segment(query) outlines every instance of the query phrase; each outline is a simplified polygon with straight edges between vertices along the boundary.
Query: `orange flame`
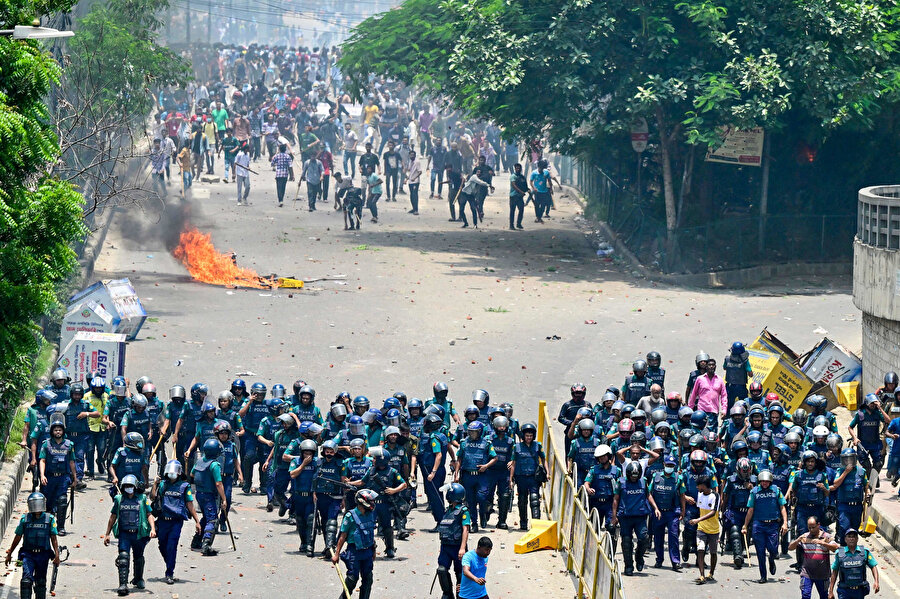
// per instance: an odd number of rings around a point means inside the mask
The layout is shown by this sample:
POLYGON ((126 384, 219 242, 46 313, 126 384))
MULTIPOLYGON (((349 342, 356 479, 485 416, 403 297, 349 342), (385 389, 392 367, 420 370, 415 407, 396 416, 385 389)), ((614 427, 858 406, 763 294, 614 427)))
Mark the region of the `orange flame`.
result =
POLYGON ((187 269, 193 279, 206 283, 231 287, 243 287, 261 289, 269 289, 277 286, 277 281, 259 275, 252 269, 238 267, 234 262, 232 255, 217 251, 211 241, 211 235, 202 233, 195 228, 191 228, 181 232, 179 245, 173 250, 173 254, 187 269))

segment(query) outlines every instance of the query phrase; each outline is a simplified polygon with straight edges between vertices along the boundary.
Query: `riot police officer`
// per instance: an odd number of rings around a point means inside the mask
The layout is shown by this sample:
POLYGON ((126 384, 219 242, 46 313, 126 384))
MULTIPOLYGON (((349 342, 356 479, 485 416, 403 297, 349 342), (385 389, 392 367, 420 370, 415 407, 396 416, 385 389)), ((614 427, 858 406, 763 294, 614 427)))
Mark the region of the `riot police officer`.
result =
MULTIPOLYGON (((222 444, 217 440, 212 438, 206 440, 201 449, 203 457, 197 460, 191 473, 196 489, 197 500, 203 514, 200 523, 203 529, 199 544, 199 548, 203 556, 214 556, 218 552, 211 547, 216 534, 219 511, 219 505, 224 506, 227 502, 222 481, 222 466, 218 459, 222 450, 222 444)), ((196 549, 198 540, 196 536, 192 542, 192 549, 196 549)))
POLYGON ((144 551, 149 540, 156 537, 155 519, 151 512, 150 500, 138 489, 138 482, 135 476, 129 475, 121 480, 121 493, 115 496, 103 541, 105 546, 109 546, 111 531, 118 539, 118 556, 116 560, 119 580, 118 595, 124 596, 129 593, 128 583, 129 559, 133 553, 134 563, 132 584, 138 589, 145 589, 143 577, 145 562, 144 551))
POLYGON ((232 503, 232 493, 236 476, 238 485, 242 483, 239 452, 234 440, 234 435, 229 423, 224 420, 218 420, 214 427, 215 438, 217 438, 222 446, 222 451, 219 458, 222 470, 222 481, 225 498, 225 503, 222 507, 223 514, 219 522, 219 532, 223 534, 228 532, 225 517, 230 510, 232 503))
POLYGON ((871 392, 865 396, 863 407, 856 412, 848 426, 848 430, 854 445, 860 444, 869 454, 871 460, 872 468, 866 475, 878 477, 884 463, 882 432, 883 425, 889 424, 891 420, 882 408, 880 398, 871 392))
POLYGON ((489 393, 484 389, 479 389, 472 392, 472 402, 479 409, 478 421, 482 422, 486 430, 490 429, 491 423, 490 412, 490 404, 489 406, 490 397, 489 393))
POLYGON ((625 382, 622 388, 622 398, 625 403, 630 405, 635 406, 640 399, 650 394, 650 388, 654 381, 647 376, 648 368, 647 362, 643 360, 636 360, 632 366, 632 374, 626 377, 625 382))
POLYGON ((119 482, 127 475, 135 476, 142 490, 148 479, 149 462, 145 450, 145 443, 143 437, 137 432, 126 433, 124 441, 124 446, 117 451, 112 460, 109 469, 113 485, 110 489, 110 494, 114 495, 118 490, 119 482))
POLYGON ((239 412, 247 432, 241 443, 241 459, 243 471, 243 490, 245 494, 256 493, 256 488, 252 486, 254 466, 258 465, 260 489, 265 489, 266 475, 263 466, 264 457, 260 460, 260 454, 264 448, 260 448, 257 432, 262 421, 269 414, 269 408, 263 403, 267 390, 266 386, 261 383, 252 383, 249 399, 245 400, 239 412))
POLYGON ((382 447, 370 447, 373 465, 362 479, 362 486, 378 493, 378 498, 375 502, 375 515, 385 543, 385 558, 395 558, 394 531, 394 518, 404 517, 403 509, 400 505, 398 494, 407 488, 407 484, 396 470, 390 466, 388 457, 382 447))
POLYGON ((70 397, 70 388, 71 378, 65 368, 58 368, 51 373, 50 379, 50 383, 44 387, 44 390, 50 391, 54 393, 56 397, 55 402, 60 403, 68 402, 70 397))
POLYGON ((648 541, 647 516, 651 513, 646 481, 643 477, 643 470, 639 461, 632 461, 625 466, 625 477, 620 479, 613 501, 613 526, 620 524, 623 559, 625 567, 623 573, 627 576, 633 575, 635 564, 639 573, 644 567, 644 554, 648 541), (637 537, 637 546, 635 551, 634 537, 637 537))
POLYGON ((64 414, 66 419, 66 436, 73 444, 77 478, 73 483, 76 489, 82 489, 87 486, 83 481, 85 461, 85 456, 89 440, 90 431, 88 417, 98 415, 84 398, 84 390, 80 383, 76 383, 70 386, 70 397, 68 402, 65 406, 64 414))
POLYGON ((482 513, 486 513, 493 500, 495 491, 498 497, 498 522, 497 527, 503 530, 508 530, 507 516, 511 508, 512 494, 509 478, 509 466, 516 441, 508 433, 509 421, 506 416, 497 415, 492 422, 493 433, 490 439, 493 448, 497 456, 497 460, 487 471, 488 478, 487 499, 480 507, 482 513))
POLYGON ((451 483, 450 487, 447 492, 447 499, 448 505, 444 516, 438 526, 438 530, 440 542, 440 550, 438 558, 437 577, 442 593, 442 599, 453 599, 457 596, 450 577, 449 566, 453 566, 457 584, 461 584, 462 574, 462 558, 466 550, 467 542, 472 521, 465 503, 466 493, 465 489, 459 483, 451 483))
POLYGON ((337 542, 338 530, 338 517, 341 511, 342 499, 341 487, 339 486, 342 469, 342 462, 336 455, 337 446, 333 440, 325 440, 320 448, 322 456, 318 464, 318 473, 315 481, 316 507, 321 522, 324 527, 323 535, 325 547, 322 554, 325 559, 331 559, 337 542))
POLYGON ((661 368, 661 355, 656 351, 650 351, 646 356, 646 361, 648 365, 647 372, 647 376, 653 384, 658 384, 663 392, 665 388, 665 377, 666 373, 665 369, 661 368))
POLYGON ((184 468, 186 462, 183 455, 190 443, 191 439, 187 439, 187 442, 180 440, 175 432, 178 427, 178 422, 184 409, 186 401, 186 391, 184 387, 180 385, 173 385, 168 392, 170 400, 164 411, 165 417, 165 421, 161 430, 161 434, 172 439, 174 453, 173 458, 179 460, 184 468))
POLYGON ((190 401, 184 401, 181 413, 178 417, 172 437, 174 447, 178 460, 184 460, 183 465, 186 471, 191 469, 195 456, 194 452, 187 455, 187 450, 193 440, 196 433, 196 424, 201 419, 202 409, 206 401, 209 389, 206 384, 198 382, 192 385, 190 391, 190 401))
POLYGON ((32 473, 33 490, 39 483, 40 475, 38 469, 38 453, 44 440, 49 437, 49 416, 48 409, 55 398, 53 391, 39 390, 35 395, 35 402, 28 408, 24 419, 21 445, 29 450, 30 456, 28 471, 32 473))
POLYGON ((152 383, 148 383, 143 386, 141 394, 146 398, 147 404, 146 412, 148 415, 150 423, 149 437, 147 439, 147 445, 148 455, 156 449, 155 456, 150 456, 151 460, 155 457, 158 465, 158 472, 162 473, 165 465, 167 461, 164 441, 160 441, 164 433, 164 415, 165 405, 158 396, 156 386, 152 383))
POLYGON ((577 424, 578 436, 572 441, 567 458, 567 473, 571 476, 575 473, 574 470, 577 466, 576 489, 583 485, 588 472, 594 463, 594 451, 601 441, 594 435, 595 423, 591 418, 583 418, 577 424))
POLYGON ((597 509, 600 523, 604 525, 611 536, 614 548, 617 537, 616 528, 612 525, 613 507, 613 499, 621 472, 618 466, 614 465, 612 451, 608 445, 599 445, 594 451, 595 462, 587 474, 583 487, 588 493, 590 510, 597 509))
POLYGON ((748 394, 747 384, 753 375, 749 360, 749 356, 742 342, 733 342, 730 350, 723 363, 723 368, 725 372, 725 383, 729 410, 736 401, 745 399, 748 394))
POLYGON ((56 522, 55 517, 47 511, 47 500, 43 494, 35 492, 30 494, 27 499, 28 512, 22 515, 15 530, 15 536, 6 554, 5 565, 10 566, 12 555, 19 542, 24 541, 17 557, 22 561, 23 570, 20 586, 20 599, 32 599, 32 590, 36 599, 46 599, 46 584, 48 564, 51 559, 56 566, 60 564, 56 522))
MULTIPOLYGON (((558 422, 568 429, 574 420, 579 410, 582 408, 592 409, 591 404, 585 400, 586 396, 586 387, 580 383, 575 383, 570 389, 571 399, 563 404, 558 415, 558 422)), ((565 442, 565 452, 568 454, 571 442, 566 435, 565 442)))
POLYGON ((653 534, 653 543, 656 553, 655 568, 662 567, 664 557, 665 537, 667 533, 668 539, 669 556, 673 571, 677 572, 682 570, 679 552, 679 528, 681 512, 681 489, 674 455, 665 455, 663 469, 653 473, 648 489, 649 493, 648 499, 653 510, 653 514, 650 521, 653 534))
POLYGON ((722 505, 725 509, 723 522, 728 546, 732 553, 735 568, 740 569, 744 562, 744 543, 741 531, 747 515, 750 493, 757 483, 757 477, 752 474, 753 468, 748 458, 739 458, 737 462, 735 473, 726 478, 723 492, 722 505))
POLYGON ((468 423, 467 430, 468 437, 460 443, 457 465, 454 475, 454 482, 459 482, 466 489, 466 500, 473 520, 472 533, 478 532, 478 525, 486 526, 487 514, 483 512, 479 521, 479 503, 484 502, 487 489, 487 470, 496 463, 497 459, 496 453, 489 439, 484 436, 484 425, 478 420, 468 423))
POLYGON ((829 599, 834 599, 834 590, 836 581, 839 599, 864 599, 871 590, 878 594, 880 588, 880 584, 876 560, 867 549, 858 547, 859 534, 857 530, 852 528, 846 530, 842 540, 845 546, 837 550, 833 563, 828 594, 829 599), (866 577, 866 568, 870 568, 873 576, 873 583, 871 589, 866 577))
POLYGON ((243 421, 235 404, 236 400, 234 394, 229 391, 221 391, 217 398, 218 408, 215 414, 215 420, 227 422, 232 435, 231 440, 236 442, 244 436, 245 432, 243 425, 243 421))
POLYGON ((440 490, 446 477, 446 466, 449 441, 443 431, 443 420, 435 414, 426 415, 423 427, 424 435, 419 444, 419 459, 418 463, 423 477, 423 484, 431 513, 437 526, 442 519, 445 511, 442 494, 440 490))
POLYGON ((50 418, 50 437, 43 442, 38 453, 41 491, 47 503, 55 511, 59 535, 66 535, 65 526, 68 505, 68 488, 76 479, 76 468, 73 442, 65 438, 65 419, 61 413, 53 413, 50 418))
MULTIPOLYGON (((702 351, 695 356, 695 365, 696 369, 690 373, 686 385, 686 392, 684 397, 690 397, 694 384, 699 377, 707 372, 706 363, 709 359, 709 355, 702 351)), ((672 421, 670 424, 674 424, 672 421)))
MULTIPOLYGON (((374 512, 379 495, 370 489, 360 489, 355 496, 356 507, 347 511, 342 521, 336 549, 331 560, 336 565, 341 558, 347 567, 345 585, 351 594, 361 579, 360 599, 370 599, 373 580, 372 574, 375 551, 375 534, 376 520, 374 512), (347 549, 342 552, 341 548, 347 544, 347 549)), ((342 592, 340 599, 352 599, 342 592)))
POLYGON ((292 407, 292 411, 296 415, 300 422, 309 421, 315 422, 316 424, 323 425, 324 421, 321 412, 318 407, 314 405, 315 395, 315 391, 310 385, 302 385, 299 389, 295 389, 295 394, 299 396, 299 402, 292 407))
POLYGON ((530 506, 532 518, 536 519, 540 518, 540 488, 543 482, 538 475, 541 468, 546 473, 546 458, 540 442, 536 440, 537 427, 531 422, 521 425, 521 441, 516 444, 511 458, 510 479, 510 484, 515 483, 517 496, 521 530, 528 530, 528 510, 530 506))
POLYGON ((852 448, 843 449, 841 456, 842 466, 836 474, 836 478, 829 488, 833 494, 836 490, 837 528, 837 538, 843 539, 845 531, 859 528, 864 502, 868 500, 868 478, 864 469, 858 464, 856 451, 852 448))
MULTIPOLYGON (((276 418, 281 428, 275 432, 272 442, 273 444, 263 464, 263 469, 267 474, 267 511, 272 512, 275 504, 279 506, 279 517, 283 517, 289 508, 285 493, 291 481, 290 470, 290 461, 293 456, 302 454, 303 450, 299 440, 299 434, 293 417, 289 414, 281 414, 276 418), (301 450, 294 454, 297 449, 301 450)), ((314 448, 313 454, 317 453, 317 444, 313 440, 314 448)))
POLYGON ((768 562, 768 574, 774 575, 776 571, 776 564, 775 560, 778 554, 779 527, 781 536, 787 533, 787 516, 785 507, 786 501, 780 490, 772 484, 773 476, 770 471, 764 470, 758 474, 758 485, 752 489, 748 502, 748 509, 742 530, 742 534, 746 535, 752 526, 752 535, 754 546, 756 550, 760 576, 759 583, 767 582, 766 560, 768 562))
POLYGON ((435 404, 441 406, 444 410, 444 414, 443 418, 445 426, 449 426, 451 417, 458 426, 460 423, 460 419, 454 406, 452 400, 448 399, 449 388, 445 382, 438 382, 433 385, 433 397, 425 402, 425 408, 435 404))
MULTIPOLYGON (((403 492, 404 500, 409 501, 409 489, 411 469, 414 465, 411 460, 406 445, 408 438, 404 438, 404 443, 400 443, 401 435, 399 426, 391 424, 385 430, 382 446, 387 454, 389 465, 396 470, 407 484, 407 489, 403 492)), ((399 515, 397 521, 396 531, 400 540, 408 538, 410 534, 406 528, 407 519, 405 515, 399 515)), ((395 408, 389 412, 398 412, 395 408)))
POLYGON ((348 412, 345 404, 341 401, 337 401, 329 408, 328 416, 325 424, 327 436, 337 442, 338 436, 347 429, 348 423, 348 412))
POLYGON ((308 439, 299 444, 299 455, 293 458, 287 471, 290 477, 291 491, 290 508, 295 519, 298 534, 300 538, 300 552, 305 553, 309 557, 313 557, 316 536, 315 505, 314 495, 319 463, 317 456, 318 447, 315 441, 308 439))
POLYGON ((151 421, 150 416, 147 410, 148 404, 146 397, 142 394, 138 393, 132 398, 131 407, 125 414, 120 424, 120 433, 122 436, 123 443, 128 433, 139 433, 144 441, 144 450, 149 460, 151 449, 149 442, 151 429, 151 421))
POLYGON ((164 479, 157 477, 151 492, 151 501, 159 500, 159 516, 156 523, 157 527, 159 550, 165 564, 165 582, 170 585, 175 583, 174 574, 179 542, 184 522, 190 518, 195 521, 195 534, 201 534, 200 519, 194 507, 194 496, 189 483, 184 479, 181 463, 174 459, 164 465, 164 479))

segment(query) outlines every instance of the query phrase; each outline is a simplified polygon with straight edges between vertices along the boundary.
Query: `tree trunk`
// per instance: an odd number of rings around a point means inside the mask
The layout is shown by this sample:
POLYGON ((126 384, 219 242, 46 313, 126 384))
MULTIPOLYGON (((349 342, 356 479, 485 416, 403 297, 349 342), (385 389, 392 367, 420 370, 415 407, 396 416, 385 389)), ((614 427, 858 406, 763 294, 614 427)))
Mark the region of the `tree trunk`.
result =
POLYGON ((660 139, 661 159, 662 163, 667 234, 670 245, 674 240, 674 235, 677 222, 677 218, 672 174, 671 155, 671 146, 672 140, 668 132, 662 107, 657 105, 657 123, 660 139))

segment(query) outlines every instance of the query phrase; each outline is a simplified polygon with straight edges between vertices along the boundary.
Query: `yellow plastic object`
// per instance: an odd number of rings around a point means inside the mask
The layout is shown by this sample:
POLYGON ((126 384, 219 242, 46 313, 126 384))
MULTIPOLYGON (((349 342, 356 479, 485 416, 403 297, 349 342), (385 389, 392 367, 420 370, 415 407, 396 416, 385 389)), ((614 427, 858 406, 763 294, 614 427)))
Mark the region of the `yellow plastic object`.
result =
POLYGON ((531 519, 531 529, 520 538, 514 545, 514 553, 521 554, 543 549, 557 549, 558 539, 558 522, 550 520, 531 519))
POLYGON ((876 522, 870 516, 867 520, 864 531, 866 535, 870 535, 876 532, 877 528, 876 522))
POLYGON ((279 277, 277 280, 279 288, 294 289, 299 289, 304 287, 304 281, 297 279, 285 277, 279 277))
POLYGON ((848 382, 837 383, 837 397, 839 404, 846 407, 849 411, 854 412, 857 410, 857 402, 859 381, 852 381, 848 382))

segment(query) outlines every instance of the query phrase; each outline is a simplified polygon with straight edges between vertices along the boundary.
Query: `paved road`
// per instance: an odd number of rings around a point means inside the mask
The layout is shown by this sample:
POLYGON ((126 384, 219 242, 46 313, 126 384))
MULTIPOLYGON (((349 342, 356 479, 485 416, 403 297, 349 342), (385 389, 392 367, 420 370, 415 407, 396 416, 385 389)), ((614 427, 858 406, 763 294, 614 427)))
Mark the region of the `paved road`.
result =
MULTIPOLYGON (((301 376, 318 390, 320 406, 343 389, 378 400, 398 390, 427 399, 434 380, 446 380, 457 403, 466 403, 473 388, 488 388, 494 402, 513 401, 518 419, 535 420, 537 401, 546 398, 555 412, 574 381, 585 382, 592 400, 610 383, 621 384, 632 360, 651 350, 661 351, 673 389, 681 387, 699 349, 721 357, 733 339, 750 340, 766 325, 797 350, 805 350, 821 337, 817 327, 853 349, 860 346, 859 314, 849 298, 849 281, 789 280, 751 291, 733 292, 686 289, 651 284, 596 256, 576 202, 560 197, 552 219, 542 227, 526 217, 526 231, 507 231, 504 183, 486 205, 487 227, 465 231, 447 220, 446 202, 422 199, 421 217, 407 215, 404 195, 397 204, 382 203, 382 221, 356 232, 344 232, 340 216, 324 208, 313 214, 292 205, 276 208, 270 172, 264 165, 253 183, 252 207, 236 208, 231 184, 197 184, 188 212, 175 197, 162 217, 154 206, 117 214, 97 265, 97 278, 131 277, 151 317, 128 351, 128 377, 150 374, 160 389, 203 379, 215 394, 236 377, 288 385, 301 376), (185 214, 223 250, 236 251, 238 263, 260 272, 309 278, 343 276, 341 280, 314 282, 300 292, 230 289, 193 282, 167 250, 166 237, 181 229, 177 214, 185 214)), ((160 582, 161 561, 154 549, 148 553, 149 592, 185 598, 207 596, 210 590, 251 598, 282 593, 286 583, 337 597, 338 581, 325 563, 298 556, 296 535, 263 509, 263 500, 238 494, 234 523, 240 534, 238 552, 205 559, 183 549, 178 570, 179 584, 169 588, 160 582)), ((60 596, 78 597, 115 588, 114 550, 101 548, 99 537, 109 504, 99 483, 80 495, 74 535, 65 538, 73 557, 61 573, 60 596)), ((491 532, 499 547, 488 571, 491 597, 531 597, 537 584, 545 597, 572 597, 572 586, 553 552, 512 556, 515 533, 491 532)), ((436 538, 418 532, 400 546, 398 560, 376 562, 375 596, 425 597, 435 568, 436 538)), ((627 582, 630 596, 659 596, 694 597, 699 589, 690 584, 694 572, 650 571, 627 582)), ((734 577, 727 568, 720 570, 720 585, 760 597, 793 587, 795 580, 761 589, 744 581, 753 575, 746 570, 734 577)), ((416 513, 412 527, 429 528, 431 519, 416 513)))

